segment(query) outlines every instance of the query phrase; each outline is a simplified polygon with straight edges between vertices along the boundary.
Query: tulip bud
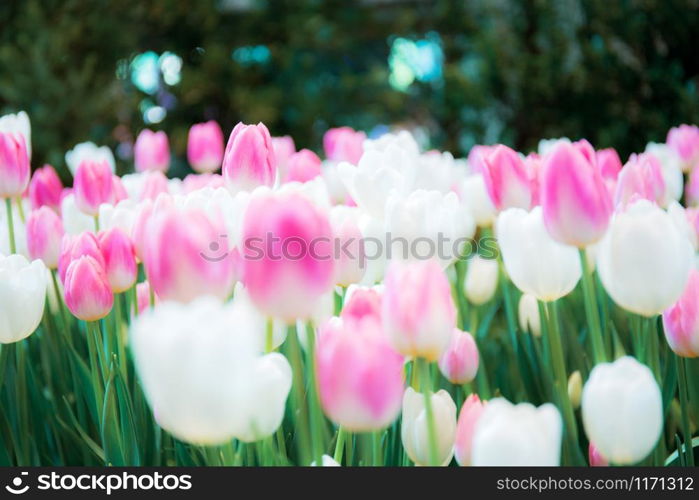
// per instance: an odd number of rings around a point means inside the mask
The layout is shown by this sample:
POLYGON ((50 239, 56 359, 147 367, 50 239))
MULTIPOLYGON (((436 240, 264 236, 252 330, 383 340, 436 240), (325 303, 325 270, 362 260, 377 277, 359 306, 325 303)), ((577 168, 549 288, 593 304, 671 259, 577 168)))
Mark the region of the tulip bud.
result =
POLYGON ((521 295, 518 306, 518 316, 520 329, 523 331, 527 331, 536 337, 541 337, 541 323, 537 298, 530 294, 525 293, 521 295))
POLYGON ((359 210, 355 207, 340 206, 331 208, 329 219, 335 240, 340 251, 340 255, 335 255, 335 284, 345 286, 361 281, 365 273, 365 256, 362 232, 359 228, 359 210))
POLYGON ((251 190, 260 185, 272 186, 275 182, 276 172, 275 155, 268 129, 264 124, 260 123, 256 125, 246 125, 241 122, 232 131, 225 149, 222 171, 225 181, 236 189, 241 190, 251 190))
POLYGON ((569 399, 574 409, 577 409, 580 405, 582 389, 582 378, 580 372, 576 370, 576 371, 571 374, 568 380, 567 389, 569 399))
POLYGON ((79 210, 87 215, 94 216, 98 215, 100 205, 104 203, 111 204, 115 203, 116 199, 115 186, 113 180, 113 175, 109 166, 106 162, 94 162, 87 160, 82 162, 76 172, 74 180, 73 193, 75 197, 75 203, 79 210))
POLYGON ((649 153, 643 153, 639 155, 632 154, 629 160, 621 171, 618 178, 615 195, 615 204, 624 206, 633 200, 640 198, 648 199, 660 205, 664 204, 665 191, 666 191, 661 164, 655 156, 649 153))
MULTIPOLYGON (((150 283, 147 280, 136 285, 137 299, 138 311, 139 315, 150 307, 151 293, 150 283)), ((156 305, 159 301, 157 295, 154 295, 154 302, 156 305)))
POLYGON ((343 161, 356 165, 363 154, 363 145, 366 138, 366 134, 360 131, 356 131, 349 127, 339 127, 330 129, 324 134, 323 141, 323 146, 327 159, 338 162, 343 161))
POLYGON ((605 179, 609 179, 616 180, 622 168, 622 164, 619 156, 617 152, 614 148, 606 148, 596 152, 596 160, 600 174, 605 179))
POLYGON ((84 142, 76 145, 73 149, 65 153, 65 161, 72 175, 74 176, 80 164, 87 160, 94 162, 107 162, 113 174, 116 168, 114 156, 110 148, 106 146, 99 147, 95 144, 91 142, 84 142))
POLYGON ((604 457, 614 464, 621 465, 637 463, 646 457, 653 450, 661 435, 663 424, 663 409, 661 391, 650 369, 629 356, 625 356, 611 363, 600 363, 593 368, 583 390, 582 399, 582 414, 585 431, 589 439, 604 457))
POLYGON ((134 146, 134 157, 135 167, 138 172, 142 172, 152 170, 157 170, 162 172, 166 172, 170 163, 170 154, 168 137, 164 131, 154 132, 148 129, 144 129, 139 134, 134 146))
POLYGON ((486 259, 476 255, 468 261, 468 267, 466 273, 464 285, 464 291, 467 298, 473 305, 482 305, 489 301, 494 295, 497 287, 499 267, 496 259, 486 259))
POLYGON ((205 123, 194 124, 190 129, 188 138, 187 149, 187 153, 188 161, 195 171, 202 173, 209 173, 214 172, 220 168, 222 162, 224 150, 224 137, 220 125, 215 121, 212 120, 205 123))
POLYGON ((91 256, 83 255, 70 263, 65 274, 64 287, 65 302, 67 307, 76 317, 85 321, 96 321, 106 316, 112 309, 114 298, 103 266, 91 256))
POLYGON ((71 262, 81 256, 91 256, 103 269, 105 266, 104 257, 99 247, 99 243, 94 233, 86 231, 76 236, 64 235, 61 242, 61 246, 58 261, 58 273, 61 281, 65 283, 64 281, 67 269, 71 262))
POLYGON ((20 135, 0 132, 0 198, 13 198, 21 196, 25 190, 29 182, 30 176, 30 167, 26 144, 24 138, 20 135))
POLYGON ((7 257, 0 255, 0 344, 7 344, 17 342, 26 338, 36 330, 43 316, 47 287, 47 269, 41 261, 35 260, 30 263, 24 256, 14 254, 7 257))
POLYGON ((316 359, 319 393, 320 400, 323 410, 330 419, 352 432, 363 432, 383 429, 392 423, 400 414, 404 380, 403 357, 393 350, 381 330, 379 321, 370 315, 360 319, 350 319, 331 318, 319 331, 316 359))
POLYGON ((64 233, 63 224, 57 213, 47 206, 42 206, 31 212, 28 217, 26 222, 27 246, 29 254, 32 259, 41 259, 49 269, 57 269, 61 247, 61 243, 64 233))
POLYGON ((340 315, 343 320, 352 319, 359 320, 367 316, 374 317, 381 322, 382 302, 382 292, 376 287, 362 287, 355 285, 351 285, 347 290, 345 294, 344 304, 340 315))
POLYGON ((31 124, 28 116, 25 111, 20 111, 17 113, 10 113, 0 117, 0 133, 11 133, 22 138, 26 146, 27 154, 30 161, 32 156, 31 135, 31 124))
POLYGON ((497 398, 488 402, 476 425, 471 454, 472 465, 479 466, 559 466, 563 426, 560 413, 554 405, 547 403, 537 408, 528 403, 513 404, 502 398, 497 398))
POLYGON ((481 402, 477 394, 471 394, 466 400, 461 408, 457 424, 455 444, 455 457, 460 466, 470 466, 471 462, 473 441, 474 434, 477 423, 485 408, 487 402, 481 402))
POLYGON ((668 309, 663 312, 663 323, 665 335, 670 348, 679 356, 688 357, 699 357, 699 271, 692 269, 685 289, 678 301, 668 309))
POLYGON ((512 207, 529 208, 531 204, 531 189, 529 177, 524 162, 515 151, 505 145, 497 145, 483 157, 482 172, 488 194, 495 207, 500 210, 512 207))
POLYGON ((36 209, 42 206, 47 206, 57 212, 59 212, 62 197, 63 185, 55 170, 52 166, 47 164, 35 171, 29 183, 29 197, 32 209, 36 209))
POLYGON ((589 464, 594 467, 605 466, 609 465, 608 461, 600 454, 598 449, 594 446, 592 442, 590 442, 588 452, 589 464))
POLYGON ((298 152, 292 154, 287 163, 285 180, 288 182, 307 182, 321 175, 321 160, 315 153, 307 149, 303 149, 298 152))
POLYGON ((464 384, 470 382, 475 378, 479 364, 479 355, 477 345, 471 334, 454 328, 452 335, 451 341, 439 360, 439 368, 443 376, 453 384, 464 384))
POLYGON ((689 170, 699 159, 699 126, 683 124, 669 130, 667 137, 666 142, 680 157, 683 161, 685 166, 685 170, 689 170))
MULTIPOLYGON (((401 437, 403 446, 410 459, 417 465, 430 465, 430 451, 429 428, 425 405, 425 398, 424 394, 417 393, 411 386, 404 391, 401 430, 401 437)), ((452 459, 456 434, 456 406, 449 393, 444 390, 439 390, 438 392, 430 395, 434 421, 434 430, 436 435, 437 463, 442 466, 447 466, 452 459)))
POLYGON ((272 143, 274 152, 275 162, 282 178, 285 178, 288 162, 290 158, 296 151, 294 141, 291 136, 284 136, 280 137, 272 137, 272 143))
POLYGON ((383 302, 383 316, 384 326, 395 349, 406 356, 423 357, 430 361, 436 361, 448 347, 456 321, 456 312, 448 279, 437 262, 433 260, 408 262, 396 261, 391 264, 386 274, 383 302))
POLYGON ((106 275, 113 292, 118 293, 124 292, 133 286, 136 281, 137 275, 137 267, 133 245, 129 237, 120 229, 115 227, 100 233, 98 236, 99 245, 104 257, 106 275))

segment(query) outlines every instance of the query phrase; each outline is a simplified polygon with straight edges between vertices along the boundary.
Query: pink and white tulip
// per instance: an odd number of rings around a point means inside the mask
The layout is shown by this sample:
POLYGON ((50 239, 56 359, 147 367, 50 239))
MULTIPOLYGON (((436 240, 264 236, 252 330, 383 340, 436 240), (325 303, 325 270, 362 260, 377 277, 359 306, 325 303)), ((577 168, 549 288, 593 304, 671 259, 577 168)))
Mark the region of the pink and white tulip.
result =
POLYGON ((112 171, 108 163, 104 161, 99 161, 95 162, 88 160, 84 160, 79 166, 75 174, 74 180, 73 191, 76 205, 80 211, 90 216, 94 216, 98 215, 100 205, 104 203, 111 204, 115 203, 116 199, 116 194, 112 171))
POLYGON ((307 182, 321 175, 321 160, 315 153, 307 149, 303 149, 291 155, 287 162, 285 180, 288 182, 307 182))
POLYGON ((152 170, 157 170, 162 172, 166 172, 170 164, 170 151, 168 137, 164 131, 154 132, 148 129, 144 129, 139 134, 134 146, 134 157, 135 167, 138 172, 142 172, 152 170))
POLYGON ((479 366, 479 355, 477 346, 473 337, 470 333, 454 328, 451 339, 447 348, 439 359, 439 368, 443 376, 453 384, 465 384, 472 381, 475 377, 479 366))
POLYGON ((530 178, 523 160, 515 151, 505 145, 497 145, 481 157, 482 163, 482 173, 488 193, 495 207, 500 210, 512 207, 529 208, 532 201, 530 178))
POLYGON ((324 135, 323 140, 323 146, 327 158, 332 161, 346 161, 356 166, 363 153, 363 145, 367 135, 361 131, 356 131, 347 126, 329 129, 324 135))
POLYGON ((689 357, 699 357, 699 273, 698 269, 692 269, 684 292, 677 302, 663 313, 663 323, 665 335, 670 347, 678 356, 689 357))
POLYGON ((680 157, 683 161, 686 170, 691 169, 699 159, 699 126, 683 124, 669 130, 666 140, 667 145, 671 147, 680 157))
POLYGON ((137 275, 137 267, 135 253, 132 241, 121 229, 115 227, 102 232, 98 236, 98 241, 104 258, 106 275, 113 292, 118 293, 124 292, 133 286, 136 281, 137 275))
POLYGON ((82 255, 70 263, 65 275, 64 286, 65 302, 67 307, 76 317, 85 321, 96 321, 106 316, 112 309, 114 298, 103 265, 90 256, 82 255))
POLYGON ((642 153, 638 155, 633 153, 622 169, 618 177, 615 195, 615 205, 625 206, 631 201, 639 198, 648 199, 663 207, 665 194, 665 183, 660 162, 652 153, 642 153))
POLYGON ((241 122, 237 124, 231 133, 226 146, 223 162, 222 173, 225 181, 234 188, 240 190, 251 190, 260 185, 273 186, 277 173, 275 153, 272 143, 271 137, 267 128, 264 124, 260 123, 256 125, 246 125, 241 122))
POLYGON ((60 212, 60 207, 63 191, 63 185, 55 170, 52 166, 47 164, 35 171, 29 183, 29 197, 32 209, 37 209, 42 206, 47 206, 57 212, 60 212))
POLYGON ((28 185, 30 178, 30 167, 26 144, 22 136, 10 133, 6 133, 0 132, 0 198, 14 198, 22 195, 28 185))
POLYGON ((291 136, 283 136, 279 137, 271 137, 274 152, 275 162, 282 178, 284 178, 286 174, 286 169, 290 158, 296 151, 295 143, 291 136))
POLYGON ((220 126, 216 121, 212 120, 207 122, 195 124, 190 128, 187 146, 187 153, 188 161, 195 171, 202 173, 210 173, 214 172, 220 168, 223 159, 224 149, 224 137, 220 126))
POLYGON ((474 434, 477 423, 486 406, 487 402, 482 402, 477 394, 471 394, 464 403, 460 411, 457 423, 455 445, 455 458, 458 464, 462 466, 471 466, 471 453, 474 434))
POLYGON ((32 259, 41 259, 48 269, 57 269, 61 247, 61 243, 64 233, 63 224, 57 213, 47 206, 43 206, 29 213, 26 224, 27 242, 27 246, 29 254, 32 259))
POLYGON ((595 467, 601 467, 608 466, 609 462, 603 457, 599 451, 590 441, 588 451, 588 457, 590 466, 595 467))
POLYGON ((71 262, 82 256, 91 256, 103 269, 105 265, 104 257, 99 246, 99 243, 94 233, 85 231, 76 236, 65 234, 61 242, 61 246, 58 261, 58 273, 61 281, 65 283, 65 278, 67 270, 71 262))

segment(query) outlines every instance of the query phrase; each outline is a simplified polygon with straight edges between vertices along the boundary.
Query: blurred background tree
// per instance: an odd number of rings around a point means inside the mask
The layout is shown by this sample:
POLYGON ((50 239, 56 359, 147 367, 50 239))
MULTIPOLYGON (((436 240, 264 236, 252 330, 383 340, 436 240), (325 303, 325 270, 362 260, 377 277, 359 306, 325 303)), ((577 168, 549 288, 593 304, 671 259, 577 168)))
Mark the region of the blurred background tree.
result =
POLYGON ((175 176, 187 172, 184 154, 190 124, 216 118, 228 133, 236 122, 265 122, 274 135, 292 134, 298 146, 319 149, 323 132, 330 126, 348 125, 375 133, 395 124, 422 128, 430 146, 465 155, 473 144, 503 142, 525 151, 534 148, 540 138, 564 136, 589 138, 596 147, 616 146, 623 157, 644 147, 647 141, 663 141, 668 128, 682 122, 699 123, 697 32, 699 25, 699 0, 559 0, 432 1, 368 0, 349 2, 313 0, 161 0, 1 0, 0 5, 0 114, 26 109, 33 124, 34 166, 47 162, 63 167, 65 151, 88 139, 114 148, 122 172, 130 168, 132 141, 142 128, 164 129, 170 135, 175 176))

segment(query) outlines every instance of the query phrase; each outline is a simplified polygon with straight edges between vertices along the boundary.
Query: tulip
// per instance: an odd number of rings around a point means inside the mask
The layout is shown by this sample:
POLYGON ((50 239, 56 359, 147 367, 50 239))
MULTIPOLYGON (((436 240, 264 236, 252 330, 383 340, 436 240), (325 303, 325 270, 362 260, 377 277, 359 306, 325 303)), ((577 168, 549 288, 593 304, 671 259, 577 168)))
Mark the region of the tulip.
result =
POLYGON ((598 449, 590 441, 588 451, 588 455, 590 466, 596 467, 603 466, 608 466, 609 464, 607 460, 600 454, 598 449))
POLYGON ((331 209, 329 218, 335 241, 341 255, 335 255, 335 284, 345 286, 362 281, 365 271, 365 256, 362 232, 359 228, 359 211, 356 207, 336 206, 331 209))
POLYGON ((527 331, 536 337, 541 337, 541 320, 539 312, 537 297, 527 293, 521 295, 518 305, 518 314, 519 326, 523 331, 527 331))
MULTIPOLYGON (((321 460, 321 466, 324 467, 329 467, 342 466, 338 462, 328 455, 322 455, 321 460)), ((314 461, 309 465, 312 466, 317 466, 316 462, 314 461)))
POLYGON ((448 465, 454 453, 454 446, 456 435, 456 406, 448 392, 442 390, 430 395, 435 427, 437 459, 435 464, 430 463, 428 422, 424 395, 416 392, 412 387, 408 387, 405 391, 403 398, 401 430, 401 437, 403 446, 409 458, 417 465, 448 465))
POLYGON ((528 403, 513 404, 502 398, 497 398, 488 402, 476 425, 471 454, 472 466, 560 466, 561 443, 563 427, 560 413, 554 405, 547 403, 538 408, 528 403))
POLYGON ((536 207, 530 212, 517 208, 506 210, 499 215, 497 223, 497 235, 505 268, 513 283, 523 292, 533 295, 539 300, 547 302, 556 300, 568 294, 574 289, 581 276, 581 266, 578 251, 573 247, 562 244, 554 240, 545 228, 542 207, 536 207))
POLYGON ((617 152, 614 148, 606 148, 608 149, 603 149, 596 152, 596 160, 600 174, 605 179, 609 179, 616 180, 622 168, 622 164, 619 156, 617 152))
POLYGON ((182 192, 186 195, 198 190, 208 187, 214 188, 215 189, 224 186, 223 177, 219 174, 214 174, 205 173, 201 174, 190 174, 185 177, 182 182, 182 192))
POLYGON ((659 161, 665 186, 665 192, 663 196, 663 208, 673 201, 679 201, 683 193, 684 179, 682 168, 682 162, 678 155, 667 144, 648 143, 645 149, 645 153, 652 155, 659 161))
POLYGON ((455 328, 453 331, 451 341, 439 360, 439 368, 443 376, 453 384, 465 384, 470 382, 475 378, 479 363, 479 355, 477 346, 475 340, 469 332, 465 332, 455 328))
POLYGON ((679 299, 685 287, 694 259, 694 253, 691 243, 669 214, 648 200, 641 199, 629 205, 626 210, 615 214, 607 233, 599 245, 597 256, 597 269, 602 283, 607 292, 618 305, 627 310, 648 317, 660 314, 679 299))
POLYGON ((115 172, 116 166, 113 154, 109 147, 105 146, 99 147, 95 144, 91 142, 85 142, 76 145, 73 149, 66 152, 65 157, 66 165, 74 176, 80 164, 87 160, 98 163, 105 162, 109 165, 112 172, 115 172))
POLYGON ((47 288, 47 269, 41 261, 35 260, 30 263, 26 258, 20 255, 11 255, 7 257, 0 255, 0 343, 5 344, 17 342, 31 335, 36 329, 41 321, 43 315, 47 288))
POLYGON ((76 317, 85 321, 96 321, 106 316, 112 309, 114 298, 103 265, 92 257, 87 255, 83 255, 70 262, 66 272, 64 282, 64 292, 66 306, 76 317))
POLYGON ((139 201, 148 199, 151 200, 156 200, 160 194, 169 192, 168 180, 164 173, 160 171, 148 171, 143 173, 145 178, 141 190, 139 201))
POLYGON ((59 213, 62 196, 63 185, 55 170, 52 166, 47 164, 35 171, 29 183, 29 197, 32 209, 36 209, 45 205, 59 213))
POLYGON ((467 162, 470 170, 472 174, 481 175, 486 168, 485 159, 497 146, 483 145, 474 145, 469 152, 467 162))
POLYGON ((699 158, 699 126, 683 124, 679 126, 671 128, 667 135, 666 143, 678 154, 685 164, 685 170, 689 170, 699 158))
POLYGON ((456 324, 456 312, 448 279, 435 260, 404 262, 397 261, 391 264, 386 275, 383 302, 383 316, 384 326, 392 344, 397 351, 407 356, 422 357, 430 361, 436 361, 448 347, 456 324))
POLYGON ((392 348, 381 330, 380 322, 371 315, 360 319, 350 318, 345 319, 333 318, 320 329, 317 348, 315 353, 320 402, 326 415, 337 424, 352 432, 365 432, 383 429, 390 425, 400 414, 404 380, 403 357, 392 348))
POLYGON ((21 136, 10 133, 6 133, 0 132, 0 198, 13 198, 21 196, 25 190, 29 182, 30 176, 30 168, 28 155, 25 142, 21 136))
POLYGON ((480 174, 475 174, 467 177, 463 182, 461 187, 462 195, 462 202, 466 207, 479 227, 490 227, 497 216, 497 211, 488 194, 483 176, 480 174))
POLYGON ((655 156, 649 153, 643 153, 639 155, 633 154, 620 173, 618 178, 615 195, 615 204, 625 206, 631 201, 640 198, 644 198, 655 202, 660 205, 664 205, 664 200, 666 189, 661 164, 655 156))
POLYGON ((288 160, 286 168, 286 174, 285 178, 286 182, 306 182, 311 180, 316 177, 321 175, 321 160, 315 153, 307 149, 304 149, 292 154, 288 160))
POLYGON ((11 113, 0 117, 0 133, 10 133, 23 138, 26 148, 28 158, 31 159, 32 155, 31 136, 31 126, 29 118, 25 111, 21 111, 15 114, 11 113))
POLYGON ((483 168, 482 173, 488 194, 496 209, 501 210, 512 207, 528 209, 532 202, 530 180, 524 162, 515 151, 505 145, 497 145, 483 157, 483 168))
POLYGON ((531 193, 531 207, 540 205, 541 201, 541 189, 543 168, 543 164, 541 156, 532 152, 524 158, 524 162, 526 169, 529 181, 531 193))
POLYGON ((568 380, 567 389, 569 399, 573 408, 576 409, 580 406, 582 389, 582 377, 579 371, 576 371, 571 374, 568 380))
POLYGON ((675 304, 662 313, 665 336, 670 347, 678 356, 689 357, 699 357, 699 272, 696 268, 691 270, 687 284, 681 296, 675 304))
POLYGON ((557 242, 582 248, 597 241, 604 235, 612 212, 612 203, 606 186, 596 164, 591 163, 573 144, 559 143, 544 159, 542 178, 542 191, 541 200, 544 222, 549 233, 557 242))
POLYGON ((464 291, 467 298, 473 305, 482 305, 489 301, 494 295, 497 287, 499 267, 496 259, 486 259, 477 255, 469 260, 464 283, 464 291))
POLYGON ((247 442, 264 438, 275 432, 283 419, 286 401, 291 385, 291 368, 284 357, 277 353, 261 355, 259 341, 260 331, 264 331, 264 320, 243 302, 224 304, 212 297, 203 297, 184 305, 164 302, 138 316, 131 327, 130 340, 136 368, 147 399, 158 425, 182 441, 199 445, 215 445, 227 442, 234 437, 247 442))
POLYGON ((334 265, 332 258, 332 232, 327 217, 306 198, 296 193, 279 194, 263 193, 250 200, 243 223, 242 277, 252 300, 265 314, 288 322, 309 317, 313 312, 314 302, 333 287, 334 265))
POLYGON ((136 170, 140 172, 155 170, 166 172, 170 163, 170 152, 168 138, 164 131, 154 132, 148 129, 144 129, 139 134, 134 146, 134 159, 136 170))
POLYGON ((41 259, 49 269, 57 269, 61 247, 61 243, 64 233, 63 224, 57 213, 47 206, 42 206, 29 214, 26 225, 26 234, 27 246, 29 254, 32 259, 41 259))
MULTIPOLYGON (((66 234, 77 235, 85 231, 91 231, 95 229, 95 225, 94 218, 78 209, 75 197, 71 191, 63 196, 61 203, 61 208, 60 212, 63 224, 66 234)), ((109 206, 105 204, 104 207, 109 206)))
POLYGON ((111 288, 113 292, 118 293, 124 292, 133 286, 136 281, 137 275, 137 266, 133 244, 129 237, 119 228, 114 228, 101 232, 98 236, 99 245, 104 258, 106 275, 111 288))
POLYGON ((661 435, 663 423, 663 407, 661 391, 650 369, 629 356, 625 356, 611 363, 600 363, 593 368, 584 387, 582 397, 582 414, 585 431, 589 439, 604 457, 614 464, 621 465, 637 463, 646 457, 653 450, 661 435))
MULTIPOLYGON (((148 281, 144 281, 136 285, 137 298, 138 314, 142 313, 150 307, 151 295, 151 289, 150 285, 148 281)), ((154 294, 154 304, 157 304, 159 301, 158 297, 154 294)))
POLYGON ((65 283, 65 278, 68 267, 72 261, 82 256, 90 256, 104 269, 106 265, 97 238, 94 233, 86 231, 76 236, 66 235, 62 238, 57 267, 59 276, 62 282, 65 283))
POLYGON ((382 290, 378 287, 362 287, 355 285, 351 285, 346 292, 343 306, 340 314, 342 319, 350 319, 359 320, 365 317, 369 316, 381 321, 382 305, 382 290))
POLYGON ((220 125, 215 121, 212 120, 205 123, 200 123, 192 125, 189 132, 187 147, 187 156, 190 164, 194 170, 200 173, 209 173, 214 172, 220 168, 222 162, 224 150, 224 137, 220 125))
POLYGON ((256 125, 246 125, 241 122, 237 124, 231 133, 226 146, 222 170, 225 181, 237 190, 251 190, 260 185, 272 186, 275 182, 276 172, 275 154, 268 129, 264 124, 260 123, 256 125))
POLYGON ((455 446, 455 460, 462 466, 467 466, 471 465, 473 439, 476 426, 486 406, 486 402, 482 402, 476 394, 471 394, 464 403, 460 411, 457 423, 455 446))
POLYGON ((105 162, 94 162, 86 160, 77 169, 74 180, 73 193, 75 197, 75 203, 79 210, 86 214, 94 217, 98 215, 100 205, 104 203, 111 204, 115 203, 116 197, 115 187, 109 165, 105 162))
POLYGON ((290 158, 296 151, 294 141, 291 136, 283 136, 281 137, 272 137, 272 144, 274 151, 275 163, 283 179, 286 174, 286 169, 290 158))
POLYGON ((360 131, 356 131, 349 127, 340 127, 330 129, 324 134, 323 141, 324 150, 327 158, 332 161, 345 161, 355 165, 358 163, 363 153, 363 145, 366 138, 366 134, 360 131))

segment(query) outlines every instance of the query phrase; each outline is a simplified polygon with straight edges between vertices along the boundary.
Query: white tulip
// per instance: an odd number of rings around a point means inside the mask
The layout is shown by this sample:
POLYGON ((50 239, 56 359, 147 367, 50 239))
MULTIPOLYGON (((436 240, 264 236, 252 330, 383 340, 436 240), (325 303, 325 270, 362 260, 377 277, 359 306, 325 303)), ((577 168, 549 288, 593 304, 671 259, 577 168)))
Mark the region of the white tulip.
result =
POLYGON ((321 173, 329 194, 332 203, 337 205, 346 203, 348 194, 347 190, 340 177, 339 171, 338 167, 339 163, 327 160, 323 162, 321 173))
POLYGON ((697 233, 690 223, 685 208, 679 203, 675 201, 671 201, 667 207, 667 211, 675 224, 682 233, 687 237, 695 251, 699 248, 699 240, 697 236, 697 233))
POLYGON ((519 208, 511 208, 501 212, 497 220, 496 232, 506 270, 513 283, 523 292, 531 294, 541 301, 553 301, 565 296, 573 290, 581 276, 581 268, 579 254, 577 248, 559 243, 550 236, 544 225, 541 207, 537 206, 529 212, 519 208))
POLYGON ((110 165, 112 172, 115 172, 115 160, 112 152, 110 148, 106 146, 99 147, 92 142, 87 142, 79 143, 65 154, 65 161, 70 171, 74 176, 78 167, 84 160, 99 161, 105 161, 110 165))
POLYGON ((603 285, 613 300, 624 309, 645 316, 652 316, 661 313, 676 302, 684 290, 694 259, 694 252, 688 237, 678 226, 667 212, 648 200, 640 199, 614 215, 609 228, 599 245, 597 259, 597 269, 603 285))
POLYGON ((490 198, 487 192, 485 182, 481 174, 472 174, 465 178, 461 184, 462 202, 471 214, 479 227, 490 227, 493 223, 497 215, 497 211, 490 198))
POLYGON ((360 282, 364 276, 365 268, 365 259, 363 253, 363 236, 359 228, 360 212, 358 208, 342 205, 338 205, 331 208, 329 212, 329 219, 335 240, 334 251, 340 251, 334 256, 335 262, 335 283, 344 286, 360 282))
POLYGON ((665 194, 663 198, 663 206, 667 206, 672 200, 677 201, 682 197, 684 180, 682 170, 682 160, 672 148, 662 143, 648 143, 644 151, 652 154, 659 160, 661 167, 663 179, 665 183, 665 194))
MULTIPOLYGON (((324 467, 339 467, 340 465, 334 458, 328 455, 322 455, 321 466, 324 467)), ((316 462, 314 461, 312 462, 311 462, 310 466, 317 466, 316 462)))
POLYGON ((582 414, 585 431, 589 439, 606 459, 615 464, 631 464, 639 462, 651 453, 661 435, 663 426, 663 412, 661 391, 650 369, 629 356, 625 356, 612 363, 601 363, 594 367, 584 387, 582 395, 582 414))
POLYGON ((541 321, 537 299, 533 295, 526 293, 521 295, 518 306, 518 317, 520 329, 529 332, 536 337, 541 337, 541 321))
POLYGON ((101 230, 106 230, 116 227, 122 230, 127 235, 131 235, 141 205, 130 199, 119 201, 116 205, 106 204, 101 204, 99 208, 99 225, 101 230))
MULTIPOLYGON (((430 458, 429 436, 425 404, 425 396, 415 391, 412 387, 408 387, 404 394, 402 411, 401 434, 403 447, 411 460, 418 465, 430 465, 430 458)), ((443 389, 431 395, 435 432, 437 440, 437 451, 438 463, 444 466, 448 465, 453 456, 457 422, 456 413, 456 406, 449 393, 443 389)))
POLYGON ((5 344, 16 342, 26 338, 34 332, 41 321, 44 310, 47 286, 48 272, 44 264, 39 260, 35 260, 30 263, 24 256, 14 254, 6 257, 0 254, 0 343, 5 344))
POLYGON ((472 448, 472 465, 479 466, 559 466, 563 426, 560 413, 556 407, 550 403, 544 404, 538 408, 528 403, 513 404, 503 398, 496 398, 488 402, 476 425, 472 448))
POLYGON ((79 210, 76 204, 74 195, 71 193, 64 197, 61 202, 61 216, 65 232, 71 235, 77 235, 85 231, 95 231, 95 226, 93 218, 79 210))
POLYGON ((0 117, 0 132, 7 133, 21 134, 24 137, 27 149, 29 159, 31 159, 32 154, 31 135, 31 126, 29 118, 25 111, 21 111, 15 114, 11 113, 0 117))
POLYGON ((459 176, 462 171, 457 165, 456 161, 451 153, 447 152, 442 152, 430 151, 419 156, 415 185, 427 190, 437 190, 445 194, 450 192, 455 184, 459 182, 459 176))
POLYGON ((489 301, 494 295, 497 287, 499 270, 498 261, 494 259, 486 259, 477 255, 469 259, 464 284, 464 291, 467 298, 473 305, 481 305, 489 301))

